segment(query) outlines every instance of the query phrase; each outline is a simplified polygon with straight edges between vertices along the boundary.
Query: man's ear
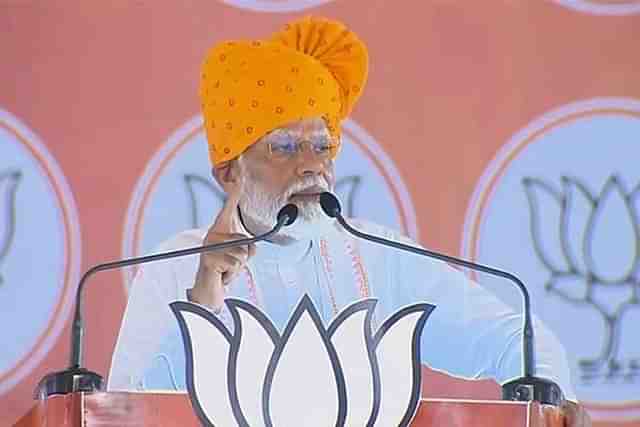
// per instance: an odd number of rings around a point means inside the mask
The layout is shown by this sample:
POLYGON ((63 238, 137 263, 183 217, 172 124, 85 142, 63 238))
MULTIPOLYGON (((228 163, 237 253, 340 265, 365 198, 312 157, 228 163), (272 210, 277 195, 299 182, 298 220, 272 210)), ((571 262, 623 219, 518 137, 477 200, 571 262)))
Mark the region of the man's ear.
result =
POLYGON ((240 176, 239 175, 238 165, 236 159, 226 161, 213 166, 211 171, 213 177, 221 188, 227 193, 234 187, 238 184, 240 176))

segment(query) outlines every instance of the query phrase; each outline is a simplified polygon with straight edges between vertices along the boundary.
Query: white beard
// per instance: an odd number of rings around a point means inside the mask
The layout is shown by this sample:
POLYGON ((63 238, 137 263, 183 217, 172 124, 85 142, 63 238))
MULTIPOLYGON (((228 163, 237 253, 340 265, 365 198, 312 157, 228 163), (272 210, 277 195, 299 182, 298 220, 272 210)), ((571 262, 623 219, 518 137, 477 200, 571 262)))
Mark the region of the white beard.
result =
MULTIPOLYGON (((326 181, 318 176, 303 179, 290 187, 282 195, 272 195, 259 181, 254 179, 250 172, 244 168, 245 184, 244 188, 245 196, 240 201, 239 205, 242 212, 245 217, 267 229, 272 227, 276 224, 278 211, 287 204, 290 196, 313 186, 320 186, 330 192, 330 187, 326 181)), ((335 219, 329 217, 323 212, 319 202, 310 201, 308 202, 297 202, 298 212, 298 217, 292 225, 284 227, 278 234, 295 241, 308 240, 326 234, 335 226, 335 219)))

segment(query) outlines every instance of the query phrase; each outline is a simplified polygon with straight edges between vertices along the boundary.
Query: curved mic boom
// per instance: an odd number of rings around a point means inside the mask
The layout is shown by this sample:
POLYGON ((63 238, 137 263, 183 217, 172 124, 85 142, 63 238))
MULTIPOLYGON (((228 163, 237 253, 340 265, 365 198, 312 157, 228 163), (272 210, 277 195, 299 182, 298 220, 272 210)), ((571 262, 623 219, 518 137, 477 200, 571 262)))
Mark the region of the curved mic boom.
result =
POLYGON ((323 210, 329 217, 336 218, 346 231, 358 237, 376 243, 428 257, 507 279, 516 284, 522 295, 523 303, 523 327, 522 356, 523 376, 507 383, 502 386, 503 394, 503 399, 508 400, 527 401, 534 400, 549 404, 559 405, 563 398, 563 394, 558 385, 546 379, 535 377, 534 350, 534 333, 533 329, 529 294, 523 282, 517 277, 511 273, 443 254, 416 247, 358 231, 349 225, 342 215, 340 203, 334 195, 328 192, 320 194, 320 204, 323 210))
POLYGON ((99 264, 89 269, 83 274, 76 291, 74 318, 72 323, 70 365, 68 369, 48 374, 42 378, 36 389, 36 398, 44 398, 53 394, 65 394, 78 391, 99 391, 104 389, 102 376, 82 367, 83 360, 84 324, 82 313, 83 292, 87 279, 94 274, 103 271, 121 268, 126 266, 137 265, 162 260, 245 245, 265 240, 277 233, 284 227, 294 223, 298 215, 298 207, 293 204, 287 204, 278 212, 276 225, 269 231, 261 235, 257 236, 214 244, 194 247, 157 254, 132 258, 99 264))

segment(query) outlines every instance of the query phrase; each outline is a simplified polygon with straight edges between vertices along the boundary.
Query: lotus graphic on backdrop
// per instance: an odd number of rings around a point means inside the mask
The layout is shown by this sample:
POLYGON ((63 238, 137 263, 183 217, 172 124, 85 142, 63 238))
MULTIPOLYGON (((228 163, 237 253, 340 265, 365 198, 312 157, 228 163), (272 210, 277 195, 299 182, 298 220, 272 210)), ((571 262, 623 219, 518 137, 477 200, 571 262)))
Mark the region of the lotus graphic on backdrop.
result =
POLYGON ((233 425, 257 427, 278 427, 295 425, 331 427, 352 426, 407 426, 416 412, 420 394, 420 337, 426 321, 435 306, 424 303, 404 307, 388 318, 374 335, 371 320, 376 303, 374 299, 361 300, 345 307, 326 329, 310 297, 305 294, 299 302, 281 334, 263 312, 245 301, 229 298, 225 301, 233 324, 233 331, 229 330, 220 319, 202 306, 182 301, 172 303, 171 308, 178 319, 185 348, 187 387, 193 408, 204 426, 222 426, 233 425))
POLYGON ((522 179, 530 209, 530 228, 535 254, 551 275, 545 284, 546 291, 572 304, 591 307, 601 315, 605 325, 605 333, 599 354, 578 360, 582 379, 588 382, 599 378, 607 380, 621 378, 627 381, 636 381, 640 375, 640 357, 625 358, 620 352, 621 330, 625 315, 632 308, 640 309, 640 287, 637 275, 640 258, 640 237, 637 208, 640 184, 629 191, 618 176, 612 175, 607 179, 599 193, 590 190, 586 184, 577 178, 561 177, 561 191, 541 179, 529 177, 522 179), (612 246, 616 248, 615 254, 611 250, 612 246))
POLYGON ((7 256, 14 240, 16 228, 16 194, 17 188, 22 177, 22 172, 15 170, 0 171, 0 287, 5 284, 1 269, 2 263, 7 256))

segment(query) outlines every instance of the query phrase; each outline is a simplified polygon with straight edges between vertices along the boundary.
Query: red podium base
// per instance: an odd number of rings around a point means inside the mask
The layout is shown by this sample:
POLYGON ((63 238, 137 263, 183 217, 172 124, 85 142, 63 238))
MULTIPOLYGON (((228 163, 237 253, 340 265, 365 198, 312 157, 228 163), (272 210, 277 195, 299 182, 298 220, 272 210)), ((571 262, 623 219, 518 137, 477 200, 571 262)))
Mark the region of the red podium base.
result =
MULTIPOLYGON (((108 393, 79 393, 53 396, 45 400, 39 401, 14 427, 90 427, 95 426, 132 427, 136 426, 173 427, 200 427, 199 422, 192 409, 188 396, 184 393, 139 393, 112 392, 108 393)), ((559 427, 563 425, 559 410, 553 407, 543 407, 537 403, 478 400, 422 399, 412 427, 434 427, 438 426, 457 427, 489 426, 494 427, 559 427)))

